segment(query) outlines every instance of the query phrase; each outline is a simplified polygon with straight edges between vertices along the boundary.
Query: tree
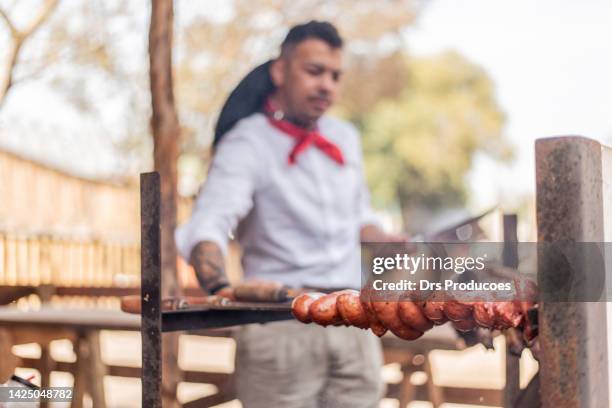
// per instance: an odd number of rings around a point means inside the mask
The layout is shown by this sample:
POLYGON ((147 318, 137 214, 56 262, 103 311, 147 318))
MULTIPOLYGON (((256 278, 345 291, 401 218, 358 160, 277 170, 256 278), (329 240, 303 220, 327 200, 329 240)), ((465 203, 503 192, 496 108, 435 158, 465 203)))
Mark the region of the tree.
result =
MULTIPOLYGON (((177 94, 184 134, 183 152, 192 153, 200 164, 210 145, 213 124, 224 100, 233 86, 254 66, 277 55, 279 45, 290 26, 313 19, 332 21, 346 40, 347 70, 353 70, 353 56, 368 55, 372 61, 380 57, 376 51, 382 38, 397 48, 401 46, 401 30, 413 22, 421 7, 421 0, 387 0, 374 2, 369 0, 298 0, 292 1, 270 0, 236 0, 231 3, 229 16, 225 19, 214 19, 205 13, 196 14, 178 35, 177 54, 181 55, 177 60, 177 94)), ((187 6, 186 2, 180 2, 178 7, 187 6)), ((201 166, 201 173, 205 171, 206 166, 201 166)))
POLYGON ((387 102, 397 101, 408 85, 408 77, 407 72, 409 62, 404 52, 399 49, 391 53, 380 55, 362 54, 358 55, 348 54, 348 67, 342 81, 342 91, 339 103, 335 108, 335 113, 354 123, 359 129, 363 129, 364 121, 374 105, 383 100, 387 102))
POLYGON ((0 109, 5 101, 10 89, 16 82, 14 76, 15 70, 19 60, 20 53, 24 44, 39 28, 49 17, 57 6, 58 0, 45 0, 42 4, 32 20, 23 28, 19 28, 16 23, 12 20, 7 11, 0 7, 0 16, 8 28, 10 37, 8 52, 1 71, 3 75, 0 79, 0 109))
POLYGON ((376 103, 363 120, 364 151, 368 178, 376 203, 381 206, 397 203, 401 208, 405 226, 410 229, 414 213, 424 208, 430 211, 464 204, 466 197, 465 176, 470 169, 476 152, 483 152, 501 160, 510 160, 512 152, 502 136, 504 117, 496 101, 493 83, 482 69, 452 51, 432 57, 413 59, 405 65, 406 86, 396 100, 387 99, 376 103))
MULTIPOLYGON (((174 99, 172 68, 173 0, 152 0, 149 39, 150 83, 152 108, 151 126, 154 143, 154 167, 160 173, 161 181, 161 267, 163 296, 179 296, 181 289, 178 284, 176 263, 177 253, 174 237, 177 213, 177 164, 180 129, 174 99)), ((163 346, 163 359, 165 368, 162 383, 163 407, 178 406, 175 395, 180 376, 178 365, 178 335, 166 336, 163 346)))
MULTIPOLYGON (((201 182, 206 166, 206 157, 210 144, 213 125, 225 97, 242 76, 257 64, 275 55, 279 44, 290 25, 315 18, 334 21, 347 41, 347 54, 371 54, 373 59, 379 58, 376 53, 371 53, 381 42, 401 44, 400 30, 412 23, 424 0, 340 0, 332 2, 324 0, 237 0, 216 3, 227 9, 221 13, 211 7, 211 3, 176 0, 174 81, 177 110, 181 127, 182 141, 180 148, 182 163, 198 163, 194 183, 201 182)), ((113 148, 118 165, 116 169, 118 175, 149 167, 152 147, 148 126, 150 114, 150 96, 147 91, 146 44, 142 35, 147 24, 145 6, 148 2, 93 2, 85 0, 62 2, 37 36, 27 43, 17 70, 18 82, 24 77, 36 77, 38 84, 61 96, 66 102, 67 109, 77 109, 88 122, 98 124, 99 134, 88 134, 86 138, 98 138, 113 148), (118 112, 111 118, 108 112, 118 112)), ((17 15, 26 13, 26 3, 13 0, 0 0, 0 4, 13 3, 17 15)), ((19 123, 13 120, 12 129, 19 128, 19 123)), ((81 136, 73 143, 81 143, 85 139, 81 136)))

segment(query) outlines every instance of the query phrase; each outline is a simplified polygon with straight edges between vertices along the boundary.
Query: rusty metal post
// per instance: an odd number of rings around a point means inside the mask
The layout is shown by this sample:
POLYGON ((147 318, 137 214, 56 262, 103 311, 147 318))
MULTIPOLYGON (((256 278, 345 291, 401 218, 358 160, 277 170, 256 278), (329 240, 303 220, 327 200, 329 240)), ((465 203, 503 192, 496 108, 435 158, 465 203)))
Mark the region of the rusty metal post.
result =
POLYGON ((142 406, 149 408, 161 408, 161 389, 162 371, 161 348, 162 337, 161 314, 161 241, 160 218, 160 175, 156 172, 140 174, 141 224, 141 327, 142 351, 142 406))
MULTIPOLYGON (((507 342, 506 346, 505 371, 505 381, 503 406, 506 408, 514 407, 520 391, 520 357, 511 352, 507 342)), ((517 214, 503 214, 503 230, 504 244, 502 257, 504 266, 515 269, 518 268, 519 262, 518 251, 517 214)))
MULTIPOLYGON (((541 348, 540 389, 542 407, 547 408, 609 407, 606 302, 568 301, 564 302, 544 299, 540 301, 539 338, 541 348)), ((536 195, 538 244, 587 242, 596 244, 604 241, 602 165, 601 146, 598 142, 581 137, 571 136, 536 140, 536 195)), ((578 254, 574 260, 573 281, 581 288, 589 286, 598 279, 593 268, 589 268, 589 257, 578 254)), ((538 259, 538 281, 543 294, 544 287, 561 279, 561 272, 539 254, 538 259)))
POLYGON ((518 239, 517 226, 518 220, 516 214, 503 214, 503 229, 504 241, 503 254, 502 258, 504 266, 515 269, 519 266, 518 247, 518 239))

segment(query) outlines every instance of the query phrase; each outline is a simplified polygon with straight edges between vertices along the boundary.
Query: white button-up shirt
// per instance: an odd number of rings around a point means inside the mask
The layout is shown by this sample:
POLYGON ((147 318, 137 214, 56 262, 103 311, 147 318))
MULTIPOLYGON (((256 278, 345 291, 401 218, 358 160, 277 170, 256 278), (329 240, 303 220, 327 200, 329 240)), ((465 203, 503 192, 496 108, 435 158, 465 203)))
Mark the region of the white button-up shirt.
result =
POLYGON ((288 157, 297 140, 274 127, 262 113, 256 113, 238 122, 219 144, 213 158, 207 179, 197 198, 191 218, 176 231, 176 241, 180 254, 187 260, 194 246, 203 240, 217 243, 226 255, 229 236, 234 234, 243 249, 242 263, 246 279, 272 280, 296 287, 302 286, 340 288, 360 288, 360 229, 362 225, 378 223, 369 205, 369 194, 364 181, 361 148, 358 132, 353 126, 341 120, 325 116, 318 120, 320 133, 341 148, 346 164, 340 165, 316 147, 312 145, 298 155, 295 165, 288 164, 288 157))

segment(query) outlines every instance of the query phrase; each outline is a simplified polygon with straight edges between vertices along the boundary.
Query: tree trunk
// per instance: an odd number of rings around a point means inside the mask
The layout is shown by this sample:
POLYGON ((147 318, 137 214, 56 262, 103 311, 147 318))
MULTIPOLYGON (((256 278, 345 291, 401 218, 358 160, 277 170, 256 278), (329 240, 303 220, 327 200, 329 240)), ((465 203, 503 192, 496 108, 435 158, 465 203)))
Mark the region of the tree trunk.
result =
MULTIPOLYGON (((152 109, 151 125, 154 142, 154 166, 161 176, 161 249, 162 296, 179 296, 181 289, 178 284, 176 267, 177 253, 174 237, 177 214, 177 166, 180 132, 180 128, 174 102, 172 74, 172 52, 173 6, 172 0, 152 0, 151 17, 149 36, 150 82, 152 109)), ((176 388, 181 378, 178 366, 178 334, 165 334, 162 355, 163 367, 162 394, 164 407, 179 407, 176 398, 176 388)))

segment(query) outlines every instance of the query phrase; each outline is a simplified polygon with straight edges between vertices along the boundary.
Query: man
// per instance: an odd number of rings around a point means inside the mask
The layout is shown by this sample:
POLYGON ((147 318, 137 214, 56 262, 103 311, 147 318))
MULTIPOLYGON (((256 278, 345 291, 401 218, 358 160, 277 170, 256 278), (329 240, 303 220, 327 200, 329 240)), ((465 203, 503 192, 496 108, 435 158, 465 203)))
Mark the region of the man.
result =
MULTIPOLYGON (((342 73, 342 40, 331 23, 313 21, 292 28, 281 45, 280 56, 249 74, 232 94, 222 112, 215 137, 215 152, 207 180, 198 197, 190 220, 177 231, 177 244, 181 253, 194 267, 202 287, 208 292, 232 296, 223 267, 228 243, 228 233, 234 232, 243 250, 242 263, 246 279, 280 282, 290 286, 337 289, 360 287, 360 240, 377 241, 390 239, 377 226, 369 204, 369 195, 363 178, 362 159, 358 134, 350 124, 324 115, 336 99, 342 73)), ((238 397, 246 407, 376 407, 384 388, 379 377, 382 363, 380 342, 372 333, 354 328, 305 325, 294 321, 243 326, 237 333, 236 368, 238 397)))

